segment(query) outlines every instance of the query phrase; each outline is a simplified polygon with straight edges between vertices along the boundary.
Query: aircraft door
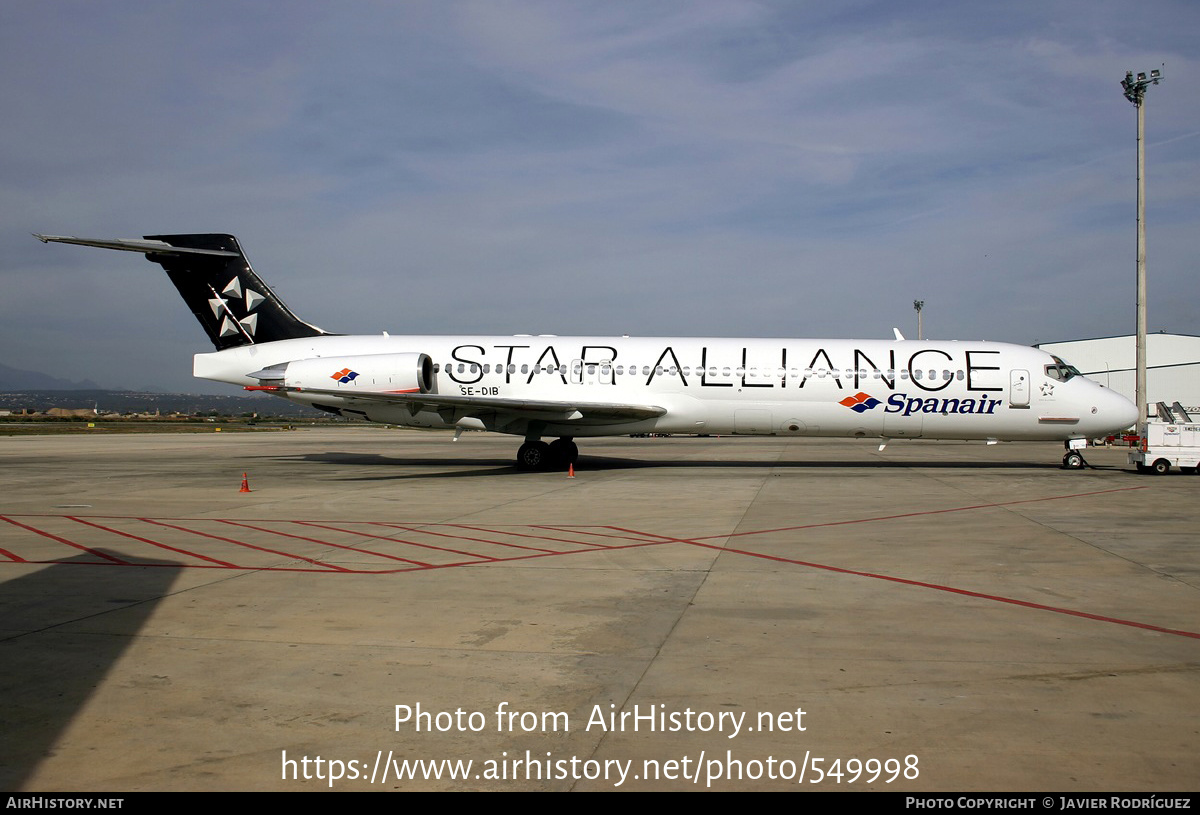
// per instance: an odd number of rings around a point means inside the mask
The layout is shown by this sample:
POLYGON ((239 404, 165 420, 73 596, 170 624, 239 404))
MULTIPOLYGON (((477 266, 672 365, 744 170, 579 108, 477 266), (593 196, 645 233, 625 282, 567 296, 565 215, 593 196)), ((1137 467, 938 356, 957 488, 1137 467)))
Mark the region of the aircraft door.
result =
POLYGON ((1030 378, 1028 370, 1014 369, 1010 372, 1010 407, 1026 408, 1030 406, 1030 378))

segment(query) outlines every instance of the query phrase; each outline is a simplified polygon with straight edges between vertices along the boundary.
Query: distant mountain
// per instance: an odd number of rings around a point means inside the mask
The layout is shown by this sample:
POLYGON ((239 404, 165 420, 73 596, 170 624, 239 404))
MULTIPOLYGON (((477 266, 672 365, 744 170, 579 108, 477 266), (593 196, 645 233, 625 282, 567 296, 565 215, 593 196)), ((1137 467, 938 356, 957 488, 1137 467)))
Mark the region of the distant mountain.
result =
POLYGON ((57 378, 41 372, 22 370, 0 364, 0 391, 55 390, 98 390, 102 387, 90 380, 72 381, 57 378))
POLYGON ((112 412, 205 414, 214 411, 223 415, 257 414, 261 416, 312 417, 329 415, 314 409, 261 393, 224 395, 180 394, 98 390, 47 390, 23 389, 18 392, 0 392, 0 409, 18 411, 30 410, 43 413, 52 408, 81 409, 95 409, 102 413, 112 412))
POLYGON ((38 372, 18 369, 0 364, 0 409, 44 411, 54 408, 95 408, 102 412, 174 413, 197 414, 215 411, 224 414, 256 413, 262 416, 310 417, 328 415, 314 409, 264 394, 233 390, 228 394, 196 394, 104 389, 89 380, 73 382, 38 372))

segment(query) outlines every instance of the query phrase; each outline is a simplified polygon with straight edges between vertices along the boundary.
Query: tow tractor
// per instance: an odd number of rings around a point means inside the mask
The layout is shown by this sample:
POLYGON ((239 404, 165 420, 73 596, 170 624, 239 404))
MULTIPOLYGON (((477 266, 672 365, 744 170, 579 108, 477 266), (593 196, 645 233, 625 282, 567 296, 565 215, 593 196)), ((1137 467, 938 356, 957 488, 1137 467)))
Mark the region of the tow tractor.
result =
POLYGON ((1177 401, 1169 405, 1164 402, 1157 403, 1158 420, 1146 422, 1138 449, 1131 450, 1128 457, 1129 463, 1134 464, 1138 472, 1145 473, 1166 474, 1174 467, 1187 474, 1196 474, 1200 470, 1200 425, 1177 401))

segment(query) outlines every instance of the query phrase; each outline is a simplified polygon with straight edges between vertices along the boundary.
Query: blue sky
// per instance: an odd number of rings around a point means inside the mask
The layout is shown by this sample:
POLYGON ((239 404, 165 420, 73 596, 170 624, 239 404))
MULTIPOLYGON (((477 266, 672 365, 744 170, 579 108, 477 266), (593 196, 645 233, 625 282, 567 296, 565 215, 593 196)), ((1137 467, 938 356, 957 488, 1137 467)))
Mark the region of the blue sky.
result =
POLYGON ((1166 66, 1164 83, 1148 91, 1149 329, 1200 334, 1195 250, 1200 229, 1200 5, 1193 2, 687 2, 48 2, 0 4, 0 198, 5 216, 0 235, 0 363, 113 386, 219 391, 190 378, 191 354, 212 349, 161 271, 136 255, 37 243, 29 232, 105 238, 176 232, 229 232, 238 236, 257 270, 302 318, 346 333, 524 333, 888 338, 894 325, 915 336, 914 298, 925 299, 926 336, 1030 343, 1126 333, 1133 331, 1135 109, 1120 94, 1123 73, 1166 66))

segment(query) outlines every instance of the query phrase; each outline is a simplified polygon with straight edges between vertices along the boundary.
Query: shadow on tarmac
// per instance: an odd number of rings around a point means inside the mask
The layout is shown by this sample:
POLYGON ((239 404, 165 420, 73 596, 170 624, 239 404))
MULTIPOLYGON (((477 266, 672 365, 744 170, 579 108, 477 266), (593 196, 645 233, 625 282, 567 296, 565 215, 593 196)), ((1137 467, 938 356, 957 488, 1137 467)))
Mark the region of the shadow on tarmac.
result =
MULTIPOLYGON (((875 461, 819 460, 793 461, 710 459, 663 459, 645 460, 589 455, 581 455, 575 466, 577 473, 649 469, 665 470, 728 469, 816 470, 825 469, 874 471, 879 470, 1051 470, 1063 469, 1058 461, 1037 462, 940 460, 903 461, 880 459, 875 461)), ((547 471, 530 471, 519 469, 509 458, 414 458, 344 452, 326 452, 295 456, 270 456, 275 460, 351 466, 379 466, 415 468, 420 472, 382 476, 357 477, 347 476, 343 480, 368 480, 475 477, 504 475, 508 477, 545 475, 547 471), (468 469, 447 471, 445 467, 462 467, 468 469)), ((1101 471, 1135 474, 1123 468, 1099 466, 1089 468, 1101 471)))
POLYGON ((97 556, 85 554, 42 568, 35 572, 0 583, 0 694, 7 702, 0 710, 0 790, 20 790, 41 761, 54 755, 57 744, 75 716, 102 683, 112 666, 120 659, 180 573, 176 562, 142 559, 135 565, 113 565, 107 569, 79 568, 79 563, 96 564, 97 556))

